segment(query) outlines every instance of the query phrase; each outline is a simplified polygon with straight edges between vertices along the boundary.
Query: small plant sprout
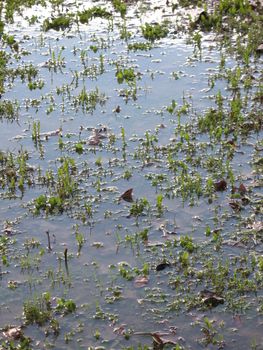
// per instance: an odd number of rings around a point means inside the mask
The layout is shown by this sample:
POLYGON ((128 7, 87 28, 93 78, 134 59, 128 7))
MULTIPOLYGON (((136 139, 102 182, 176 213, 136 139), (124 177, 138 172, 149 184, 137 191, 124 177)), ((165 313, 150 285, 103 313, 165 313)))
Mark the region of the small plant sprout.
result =
POLYGON ((158 216, 161 216, 162 215, 164 210, 163 201, 163 196, 162 194, 158 194, 156 198, 156 205, 158 216))
POLYGON ((96 330, 94 334, 94 336, 96 340, 100 339, 101 335, 100 331, 97 329, 96 330))
POLYGON ((33 121, 32 130, 32 140, 36 143, 34 144, 38 144, 40 141, 40 121, 33 121))
POLYGON ((202 35, 198 32, 197 32, 193 35, 194 49, 195 54, 199 53, 199 57, 201 58, 202 48, 201 43, 202 45, 202 35))
POLYGON ((79 227, 77 224, 75 227, 75 236, 78 246, 78 255, 80 255, 81 250, 85 242, 85 239, 83 234, 79 232, 79 227))

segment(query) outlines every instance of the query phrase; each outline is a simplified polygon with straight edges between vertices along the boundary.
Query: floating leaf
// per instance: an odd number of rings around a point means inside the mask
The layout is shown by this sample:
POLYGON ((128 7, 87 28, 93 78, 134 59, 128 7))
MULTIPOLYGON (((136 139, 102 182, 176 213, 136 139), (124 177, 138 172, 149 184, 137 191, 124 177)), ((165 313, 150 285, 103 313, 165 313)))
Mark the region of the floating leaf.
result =
POLYGON ((263 53, 263 43, 259 45, 256 50, 258 53, 263 53))
POLYGON ((215 183, 214 182, 214 187, 216 191, 225 191, 227 187, 227 182, 223 179, 219 181, 215 183))
POLYGON ((13 227, 11 226, 5 225, 4 229, 1 231, 3 232, 7 235, 11 235, 13 232, 13 227))
POLYGON ((103 126, 97 129, 93 129, 93 134, 89 137, 88 142, 89 145, 93 145, 96 146, 100 144, 101 143, 101 139, 103 139, 107 138, 107 132, 108 130, 106 126, 103 126))
POLYGON ((164 224, 161 224, 159 228, 159 230, 161 230, 163 234, 163 237, 167 237, 168 235, 172 235, 177 233, 174 231, 168 231, 165 226, 164 224))
POLYGON ((62 131, 62 129, 60 128, 58 129, 47 132, 42 133, 41 132, 40 137, 45 137, 47 139, 50 137, 54 136, 58 136, 61 135, 62 131))
POLYGON ((156 266, 156 271, 161 271, 165 269, 165 268, 170 266, 170 264, 166 262, 165 263, 161 263, 156 266))
POLYGON ((222 244, 227 245, 232 247, 245 248, 247 247, 240 241, 237 241, 229 239, 230 240, 224 240, 222 243, 222 244))
POLYGON ((243 183, 241 183, 238 189, 238 190, 240 194, 244 194, 248 191, 247 190, 243 183))
POLYGON ((100 139, 97 135, 93 135, 89 138, 88 143, 89 145, 93 145, 96 146, 100 144, 100 139))
POLYGON ((148 284, 149 280, 149 278, 148 277, 143 275, 144 276, 140 276, 136 277, 135 281, 134 282, 135 286, 140 288, 146 286, 148 284))
POLYGON ((215 293, 206 289, 200 292, 200 296, 202 297, 202 302, 207 305, 211 307, 215 307, 219 305, 224 303, 224 299, 223 298, 219 296, 215 293))
POLYGON ((148 241, 147 244, 148 247, 161 247, 165 246, 165 243, 157 241, 153 242, 148 241))
POLYGON ((113 330, 114 333, 120 335, 124 335, 126 332, 126 327, 127 325, 125 324, 120 325, 119 327, 115 327, 113 330))
POLYGON ((167 232, 166 228, 164 224, 161 224, 159 228, 159 230, 161 230, 163 234, 163 237, 166 237, 167 236, 167 232))
POLYGON ((121 109, 119 105, 113 110, 113 112, 118 113, 120 113, 121 109))
POLYGON ((243 196, 244 196, 247 191, 247 190, 244 184, 242 183, 238 186, 240 187, 236 187, 234 186, 232 187, 232 191, 231 191, 233 194, 238 193, 243 196))
POLYGON ((155 344, 153 345, 157 345, 158 346, 153 349, 162 349, 164 345, 169 344, 173 345, 177 345, 178 339, 179 338, 175 336, 175 334, 174 329, 171 333, 163 332, 136 332, 132 334, 137 335, 143 335, 143 336, 147 335, 152 336, 153 339, 155 344), (159 344, 162 347, 158 347, 159 344))
POLYGON ((94 242, 90 245, 93 247, 97 248, 101 248, 105 245, 101 242, 94 242))
POLYGON ((132 194, 133 190, 133 188, 131 188, 127 190, 120 196, 120 199, 122 199, 128 202, 133 202, 132 194))
POLYGON ((263 222, 261 221, 257 221, 259 222, 254 222, 251 226, 252 229, 258 232, 262 231, 263 229, 263 222))
POLYGON ((164 343, 159 333, 153 333, 151 334, 154 340, 154 342, 155 342, 160 345, 164 345, 164 343))
POLYGON ((233 141, 235 140, 228 140, 227 143, 228 144, 232 146, 236 146, 235 142, 233 141))
POLYGON ((105 126, 101 126, 100 128, 96 129, 93 130, 93 131, 100 139, 104 139, 108 137, 107 132, 108 132, 108 128, 105 126))
POLYGON ((4 331, 3 330, 3 335, 7 338, 11 340, 17 340, 22 338, 23 336, 23 334, 21 330, 21 327, 12 327, 8 329, 4 331))
POLYGON ((238 211, 242 210, 241 209, 241 204, 237 201, 232 201, 230 202, 229 203, 229 204, 233 210, 238 211))

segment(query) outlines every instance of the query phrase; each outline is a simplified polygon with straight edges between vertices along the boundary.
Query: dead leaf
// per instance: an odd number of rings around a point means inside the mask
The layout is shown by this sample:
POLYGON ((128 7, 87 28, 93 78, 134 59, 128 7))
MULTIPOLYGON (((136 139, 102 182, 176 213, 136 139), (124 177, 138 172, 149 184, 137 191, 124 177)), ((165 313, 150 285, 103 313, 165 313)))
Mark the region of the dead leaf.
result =
POLYGON ((219 181, 215 183, 214 182, 214 187, 216 191, 225 191, 227 187, 227 182, 223 179, 219 181))
POLYGON ((40 137, 45 137, 47 139, 50 137, 54 136, 58 136, 61 135, 62 129, 63 128, 61 128, 47 132, 42 133, 41 132, 40 137))
POLYGON ((160 337, 159 333, 153 333, 151 334, 155 342, 160 345, 164 345, 164 343, 161 337, 160 337))
POLYGON ((167 235, 167 230, 164 224, 161 224, 159 228, 159 230, 161 230, 163 234, 163 237, 166 237, 167 235))
POLYGON ((96 129, 93 130, 93 131, 100 139, 104 139, 108 137, 107 132, 108 134, 108 130, 106 126, 101 126, 100 128, 96 129))
POLYGON ((258 53, 262 53, 263 51, 263 43, 259 45, 256 50, 258 53))
POLYGON ((241 209, 241 204, 237 201, 230 201, 229 204, 233 210, 238 211, 242 210, 241 209))
POLYGON ((208 306, 213 307, 215 307, 219 305, 224 303, 224 299, 223 298, 219 296, 215 293, 206 289, 200 292, 200 296, 202 297, 202 302, 208 306))
POLYGON ((91 136, 90 136, 88 140, 88 144, 91 145, 96 146, 100 144, 100 138, 95 134, 91 136))
POLYGON ((18 287, 18 281, 13 280, 9 280, 8 283, 8 287, 14 289, 18 287))
POLYGON ((120 113, 121 109, 119 105, 113 110, 113 112, 118 113, 120 113))
POLYGON ((113 330, 114 333, 120 335, 124 335, 126 331, 126 328, 124 328, 128 325, 125 324, 120 325, 119 327, 115 327, 113 330))
POLYGON ((232 247, 245 248, 247 247, 240 241, 237 241, 229 239, 230 240, 224 240, 222 243, 222 244, 227 245, 232 247))
POLYGON ((245 196, 244 195, 241 199, 243 205, 248 205, 250 202, 251 201, 249 197, 245 196))
POLYGON ((102 139, 103 139, 107 138, 107 134, 108 130, 106 126, 103 126, 97 129, 93 129, 93 133, 92 134, 89 138, 88 140, 88 144, 91 145, 96 146, 100 144, 102 139))
POLYGON ((3 232, 7 235, 11 235, 13 232, 13 227, 11 226, 6 225, 2 231, 3 232))
POLYGON ((159 226, 159 230, 162 231, 163 235, 163 237, 167 237, 168 235, 172 235, 177 233, 174 231, 168 231, 165 226, 166 225, 162 224, 159 226))
POLYGON ((162 263, 161 263, 156 266, 156 271, 161 271, 165 269, 165 268, 170 266, 170 264, 166 262, 162 263))
POLYGON ((243 325, 243 321, 241 315, 236 314, 238 315, 233 315, 233 320, 236 326, 237 325, 239 327, 241 327, 243 325))
POLYGON ((170 334, 166 334, 160 335, 161 341, 162 339, 162 344, 164 345, 168 344, 173 345, 177 345, 178 341, 180 337, 178 337, 173 334, 169 333, 170 334))
POLYGON ((257 221, 259 222, 254 222, 251 226, 252 229, 258 232, 262 231, 263 229, 263 222, 261 221, 257 221))
POLYGON ((246 193, 247 191, 247 190, 243 183, 241 183, 238 189, 239 193, 242 195, 246 193))
POLYGON ((120 199, 122 199, 128 202, 133 202, 132 194, 133 190, 133 188, 131 188, 127 190, 120 196, 120 199))
POLYGON ((140 305, 144 303, 145 301, 145 299, 137 299, 138 304, 140 304, 140 305))
POLYGON ((234 141, 235 140, 228 140, 227 143, 228 144, 232 146, 235 146, 236 145, 234 141))
POLYGON ((23 337, 23 333, 22 332, 21 327, 12 327, 8 329, 4 331, 3 330, 3 335, 7 338, 11 340, 17 340, 22 338, 23 337))
POLYGON ((161 247, 165 246, 165 243, 157 241, 155 242, 147 241, 147 246, 150 247, 161 247))
MULTIPOLYGON (((132 334, 137 335, 147 335, 152 336, 153 339, 155 344, 163 346, 167 344, 176 345, 178 342, 178 337, 175 337, 175 333, 174 331, 170 333, 164 332, 136 332, 132 334)), ((156 347, 156 349, 159 349, 159 347, 156 347)), ((155 350, 155 347, 154 348, 155 350)), ((161 347, 160 348, 161 350, 161 347)))
POLYGON ((92 242, 91 245, 92 247, 99 248, 103 248, 104 246, 105 245, 101 242, 95 241, 97 242, 92 242))
POLYGON ((135 286, 136 287, 141 288, 147 285, 149 281, 149 280, 148 276, 145 276, 144 275, 136 277, 134 282, 135 286))

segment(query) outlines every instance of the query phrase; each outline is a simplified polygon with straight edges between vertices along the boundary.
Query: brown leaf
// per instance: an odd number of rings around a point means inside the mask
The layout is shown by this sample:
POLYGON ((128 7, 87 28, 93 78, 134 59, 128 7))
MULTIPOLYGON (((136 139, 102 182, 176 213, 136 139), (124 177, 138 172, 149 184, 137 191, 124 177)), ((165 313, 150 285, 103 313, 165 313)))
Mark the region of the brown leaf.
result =
POLYGON ((225 303, 223 298, 219 296, 215 293, 206 289, 204 290, 200 292, 200 296, 202 297, 202 302, 207 305, 212 307, 216 307, 217 305, 225 303))
POLYGON ((250 202, 250 198, 246 196, 243 196, 241 199, 243 205, 248 205, 250 202))
POLYGON ((121 109, 119 105, 113 110, 113 112, 118 113, 120 113, 121 109))
POLYGON ((101 126, 100 128, 96 129, 93 130, 94 134, 96 134, 100 139, 104 139, 108 137, 107 132, 108 134, 108 130, 106 126, 101 126))
POLYGON ((175 332, 171 333, 163 332, 153 332, 151 334, 155 342, 160 345, 164 345, 168 344, 175 345, 177 344, 178 338, 179 337, 175 336, 175 332))
POLYGON ((3 332, 3 334, 6 338, 14 340, 17 340, 23 337, 23 334, 21 330, 21 327, 13 327, 11 328, 10 328, 3 332))
POLYGON ((126 331, 126 327, 127 325, 125 324, 120 325, 119 327, 115 327, 113 330, 113 332, 119 335, 124 335, 126 331))
POLYGON ((91 145, 96 146, 100 144, 100 138, 95 135, 94 135, 90 137, 88 141, 88 144, 91 145))
POLYGON ((136 277, 134 282, 135 286, 136 287, 141 288, 147 285, 149 281, 149 278, 148 277, 143 275, 144 276, 140 276, 136 277))
POLYGON ((228 144, 232 146, 235 146, 235 144, 234 140, 228 140, 227 143, 228 144))
POLYGON ((172 235, 177 233, 174 231, 168 231, 166 228, 164 224, 162 224, 159 226, 159 230, 162 231, 163 235, 163 237, 167 237, 169 234, 172 235))
POLYGON ((154 349, 163 349, 163 347, 165 344, 169 344, 176 345, 178 340, 178 338, 175 334, 174 329, 173 331, 168 333, 166 332, 135 332, 132 334, 137 335, 147 335, 152 336, 152 337, 154 341, 154 345, 160 345, 160 347, 154 347, 154 349))
POLYGON ((242 210, 241 209, 241 204, 237 201, 230 201, 229 204, 233 210, 238 211, 242 210))
POLYGON ((239 193, 242 195, 246 193, 247 191, 247 190, 243 183, 241 183, 238 189, 239 193))
POLYGON ((226 190, 227 186, 227 182, 223 179, 219 181, 215 183, 214 182, 214 187, 216 191, 222 191, 226 190))
POLYGON ((120 196, 120 199, 122 199, 128 202, 133 202, 132 194, 133 190, 133 188, 131 188, 127 190, 120 196))
POLYGON ((100 144, 102 139, 108 138, 107 137, 107 127, 105 126, 103 126, 98 129, 93 129, 93 132, 91 136, 90 136, 88 140, 88 144, 91 145, 96 146, 100 144))
POLYGON ((5 229, 1 231, 3 232, 7 235, 11 235, 13 233, 13 229, 12 226, 8 226, 8 225, 3 228, 5 229))
POLYGON ((57 136, 61 135, 62 132, 62 128, 58 128, 60 129, 49 131, 50 132, 45 132, 40 134, 40 137, 45 137, 47 139, 52 136, 57 136))
POLYGON ((245 248, 247 247, 240 241, 237 241, 229 239, 230 240, 224 240, 222 243, 222 244, 227 245, 232 247, 245 248))
POLYGON ((251 227, 252 229, 258 232, 262 231, 263 229, 263 222, 261 221, 257 221, 259 222, 254 222, 251 227))
POLYGON ((161 263, 156 266, 156 271, 161 271, 165 269, 165 268, 170 266, 170 264, 166 262, 165 263, 161 263))
POLYGON ((160 334, 155 332, 151 334, 154 340, 157 344, 164 345, 163 341, 160 335, 158 335, 160 334))
POLYGON ((256 50, 258 53, 262 53, 263 51, 263 43, 259 45, 256 50))
POLYGON ((236 326, 237 325, 239 327, 243 326, 243 321, 241 315, 233 315, 233 320, 236 326))

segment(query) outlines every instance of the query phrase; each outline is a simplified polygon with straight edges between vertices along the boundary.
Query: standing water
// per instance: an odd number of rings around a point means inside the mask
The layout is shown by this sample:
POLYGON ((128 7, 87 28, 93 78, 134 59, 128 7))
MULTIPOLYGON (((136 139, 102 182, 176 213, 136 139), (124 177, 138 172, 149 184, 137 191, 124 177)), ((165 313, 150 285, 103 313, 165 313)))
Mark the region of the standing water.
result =
POLYGON ((0 186, 0 304, 1 349, 156 349, 262 349, 263 278, 262 105, 262 5, 243 0, 195 1, 142 1, 36 0, 20 2, 3 0, 0 6, 0 186))

